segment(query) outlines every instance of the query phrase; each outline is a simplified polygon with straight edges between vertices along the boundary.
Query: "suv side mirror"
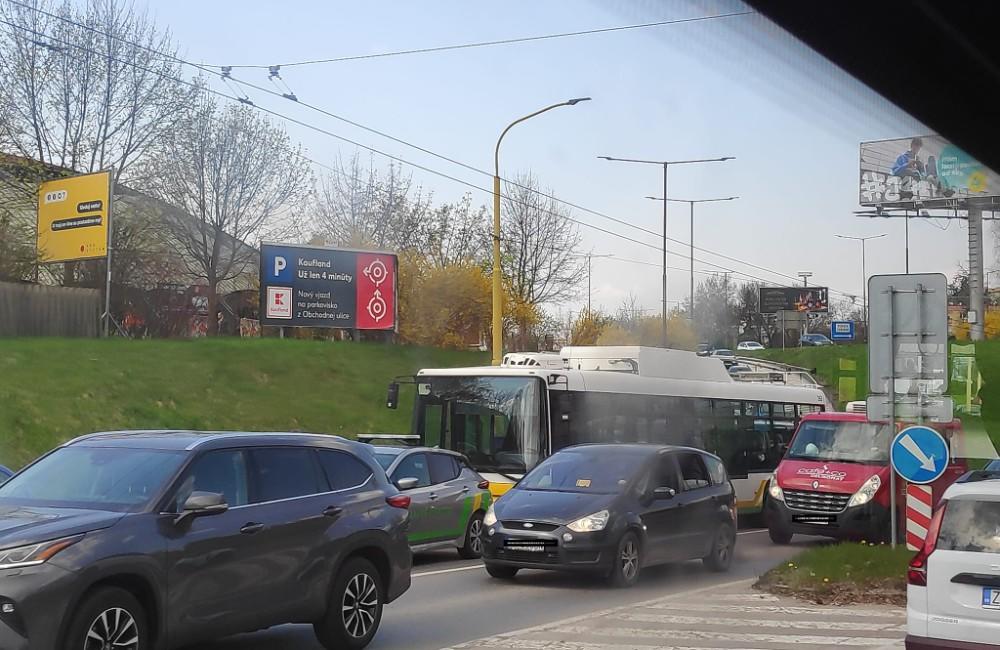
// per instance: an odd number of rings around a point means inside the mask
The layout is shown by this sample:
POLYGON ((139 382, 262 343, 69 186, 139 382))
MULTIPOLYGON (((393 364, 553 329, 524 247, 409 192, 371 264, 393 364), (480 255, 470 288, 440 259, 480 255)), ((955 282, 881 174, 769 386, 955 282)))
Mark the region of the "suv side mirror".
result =
POLYGON ((412 477, 400 478, 396 483, 397 487, 400 491, 404 491, 411 490, 419 486, 419 479, 412 477))
POLYGON ((196 517, 215 515, 226 512, 228 508, 224 495, 216 493, 195 491, 186 500, 183 505, 182 510, 175 519, 175 523, 179 524, 188 519, 196 517))
POLYGON ((390 409, 397 409, 399 396, 399 384, 396 382, 391 382, 388 387, 386 403, 386 407, 390 409))
POLYGON ((671 499, 676 495, 676 491, 672 488, 668 487, 658 487, 653 490, 653 495, 654 499, 671 499))

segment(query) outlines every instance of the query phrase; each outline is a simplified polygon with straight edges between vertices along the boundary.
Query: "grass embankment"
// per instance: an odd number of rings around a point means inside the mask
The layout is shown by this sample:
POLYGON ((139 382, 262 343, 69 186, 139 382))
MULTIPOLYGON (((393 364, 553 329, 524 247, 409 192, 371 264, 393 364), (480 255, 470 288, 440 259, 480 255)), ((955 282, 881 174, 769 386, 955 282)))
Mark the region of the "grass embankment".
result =
POLYGON ((410 374, 423 367, 452 367, 488 363, 487 354, 398 346, 269 339, 227 339, 184 341, 150 341, 39 339, 1 339, 0 344, 0 463, 18 467, 63 441, 86 432, 114 429, 157 428, 296 430, 351 435, 361 432, 408 432, 412 395, 404 385, 398 411, 385 408, 386 386, 395 376, 410 374))
POLYGON ((841 543, 812 548, 800 554, 791 561, 767 572, 756 584, 756 588, 778 594, 793 596, 821 604, 851 604, 866 603, 906 605, 906 568, 914 553, 901 544, 894 550, 888 545, 875 545, 860 543, 841 543))

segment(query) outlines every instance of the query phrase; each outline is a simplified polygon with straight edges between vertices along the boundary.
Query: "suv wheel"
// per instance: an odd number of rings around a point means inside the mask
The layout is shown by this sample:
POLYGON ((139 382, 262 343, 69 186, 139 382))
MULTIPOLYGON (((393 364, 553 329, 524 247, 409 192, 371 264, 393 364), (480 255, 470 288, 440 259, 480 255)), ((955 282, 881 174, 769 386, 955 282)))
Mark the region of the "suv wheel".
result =
POLYGON ((629 531, 624 534, 618 543, 611 572, 608 576, 608 580, 611 585, 617 587, 631 587, 637 582, 641 567, 641 549, 639 540, 634 532, 629 531))
POLYGON ((148 630, 145 611, 137 599, 128 591, 115 587, 102 587, 89 594, 80 604, 67 632, 64 648, 68 650, 103 650, 107 648, 118 650, 149 650, 148 630))
POLYGON ((314 625, 314 631, 321 644, 329 650, 360 650, 369 644, 377 631, 382 613, 384 598, 380 575, 371 562, 362 558, 353 558, 346 562, 335 580, 325 617, 314 625))
POLYGON ((482 542, 481 535, 483 528, 483 522, 484 516, 482 512, 476 512, 471 518, 468 523, 463 546, 458 549, 459 555, 464 559, 477 559, 481 557, 482 551, 482 542))
POLYGON ((727 524, 723 524, 719 528, 709 554, 703 558, 704 565, 712 571, 723 572, 728 570, 732 561, 735 549, 736 536, 734 528, 727 524))

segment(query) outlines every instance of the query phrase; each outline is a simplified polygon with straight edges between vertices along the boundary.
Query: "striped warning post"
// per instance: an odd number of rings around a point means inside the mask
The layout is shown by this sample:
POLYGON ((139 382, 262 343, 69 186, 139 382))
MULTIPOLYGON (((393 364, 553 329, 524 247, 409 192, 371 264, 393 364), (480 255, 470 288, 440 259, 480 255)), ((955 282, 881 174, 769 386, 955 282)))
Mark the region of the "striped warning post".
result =
POLYGON ((928 530, 932 516, 932 489, 930 485, 924 485, 908 484, 906 492, 906 537, 907 547, 911 550, 917 550, 922 546, 928 530))

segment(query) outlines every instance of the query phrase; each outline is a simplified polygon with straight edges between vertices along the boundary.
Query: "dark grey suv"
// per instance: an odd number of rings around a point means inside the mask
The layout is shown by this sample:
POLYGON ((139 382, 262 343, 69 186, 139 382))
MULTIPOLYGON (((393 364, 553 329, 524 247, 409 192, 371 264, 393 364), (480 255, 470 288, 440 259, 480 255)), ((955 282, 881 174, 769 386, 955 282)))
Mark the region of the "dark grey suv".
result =
POLYGON ((77 439, 49 453, 0 486, 0 648, 7 650, 141 650, 167 648, 285 623, 312 623, 320 642, 328 648, 364 648, 378 629, 383 607, 406 591, 410 583, 411 554, 406 537, 409 499, 390 484, 368 445, 328 436, 280 433, 211 433, 176 431, 100 433, 77 439))

